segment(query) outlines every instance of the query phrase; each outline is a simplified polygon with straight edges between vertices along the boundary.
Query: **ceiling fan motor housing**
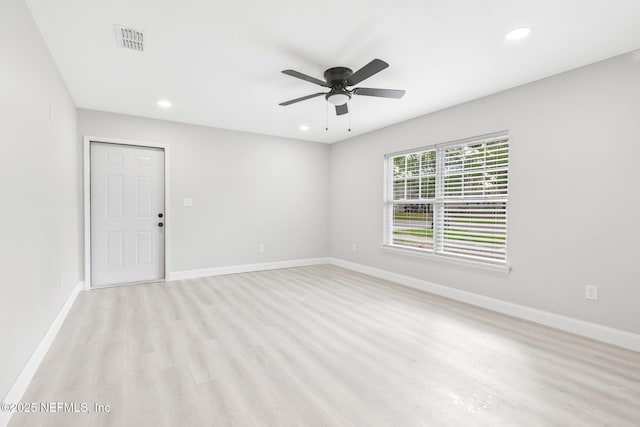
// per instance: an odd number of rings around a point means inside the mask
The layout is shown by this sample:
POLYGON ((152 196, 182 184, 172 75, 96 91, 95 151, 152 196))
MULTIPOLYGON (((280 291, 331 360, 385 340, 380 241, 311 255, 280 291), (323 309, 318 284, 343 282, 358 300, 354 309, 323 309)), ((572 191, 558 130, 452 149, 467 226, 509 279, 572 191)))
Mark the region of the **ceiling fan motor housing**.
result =
POLYGON ((341 86, 343 89, 347 84, 347 79, 354 73, 351 69, 344 67, 334 67, 327 69, 324 73, 324 77, 326 82, 333 88, 336 86, 341 86))

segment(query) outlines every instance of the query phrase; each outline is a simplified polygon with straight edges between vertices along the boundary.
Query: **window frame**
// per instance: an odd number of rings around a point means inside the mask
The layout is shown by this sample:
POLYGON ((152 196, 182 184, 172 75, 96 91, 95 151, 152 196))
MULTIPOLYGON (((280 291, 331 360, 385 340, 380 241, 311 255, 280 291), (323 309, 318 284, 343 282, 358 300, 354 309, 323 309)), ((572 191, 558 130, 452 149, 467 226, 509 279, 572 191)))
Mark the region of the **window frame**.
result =
MULTIPOLYGON (((479 143, 485 143, 501 139, 507 139, 509 150, 511 146, 511 139, 507 130, 498 132, 404 150, 385 154, 384 161, 383 225, 382 248, 388 252, 410 255, 462 265, 509 273, 511 268, 508 264, 508 181, 510 157, 507 157, 506 177, 507 195, 495 195, 466 198, 462 196, 448 198, 444 197, 444 172, 445 151, 448 147, 479 143), (438 208, 444 209, 445 203, 451 203, 455 200, 462 203, 503 201, 505 205, 504 212, 504 247, 505 255, 504 260, 483 258, 470 255, 463 255, 444 252, 444 235, 437 236, 437 233, 444 233, 444 229, 437 225, 436 212, 438 208), (435 149, 436 165, 435 198, 424 198, 412 199, 394 200, 394 186, 395 180, 393 159, 398 156, 413 154, 420 154, 435 149), (433 213, 432 222, 433 237, 432 247, 427 249, 393 243, 394 217, 394 206, 401 203, 412 204, 431 204, 433 213)), ((440 211, 438 220, 445 221, 440 211)), ((418 180, 423 179, 418 174, 418 180)))

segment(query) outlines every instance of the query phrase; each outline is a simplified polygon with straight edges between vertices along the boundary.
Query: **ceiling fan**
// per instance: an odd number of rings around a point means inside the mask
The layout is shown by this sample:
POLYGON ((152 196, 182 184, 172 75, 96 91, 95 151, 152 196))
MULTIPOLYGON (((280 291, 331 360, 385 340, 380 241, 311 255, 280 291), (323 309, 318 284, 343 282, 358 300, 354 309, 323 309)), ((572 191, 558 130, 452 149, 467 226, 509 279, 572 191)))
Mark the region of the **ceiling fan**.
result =
POLYGON ((325 87, 329 88, 330 92, 321 92, 286 101, 279 104, 281 106, 285 106, 316 97, 324 95, 327 101, 335 106, 337 116, 338 115, 348 114, 348 109, 347 102, 351 99, 352 95, 359 95, 399 99, 405 94, 404 90, 381 89, 357 87, 352 89, 348 89, 349 86, 354 86, 366 79, 383 70, 389 66, 389 64, 379 59, 374 59, 354 73, 350 68, 342 67, 335 67, 327 69, 324 73, 324 81, 304 74, 294 70, 284 70, 282 73, 325 87))

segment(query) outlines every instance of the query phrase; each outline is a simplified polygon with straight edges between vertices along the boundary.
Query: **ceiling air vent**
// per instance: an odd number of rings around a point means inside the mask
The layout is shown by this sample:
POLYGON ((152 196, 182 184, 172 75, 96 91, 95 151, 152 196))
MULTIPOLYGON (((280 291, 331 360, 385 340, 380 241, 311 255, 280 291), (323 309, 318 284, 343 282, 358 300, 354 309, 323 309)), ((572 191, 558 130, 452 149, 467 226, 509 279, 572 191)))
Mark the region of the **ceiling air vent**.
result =
POLYGON ((119 46, 136 51, 140 52, 144 52, 144 35, 143 31, 127 27, 116 25, 116 36, 119 46))

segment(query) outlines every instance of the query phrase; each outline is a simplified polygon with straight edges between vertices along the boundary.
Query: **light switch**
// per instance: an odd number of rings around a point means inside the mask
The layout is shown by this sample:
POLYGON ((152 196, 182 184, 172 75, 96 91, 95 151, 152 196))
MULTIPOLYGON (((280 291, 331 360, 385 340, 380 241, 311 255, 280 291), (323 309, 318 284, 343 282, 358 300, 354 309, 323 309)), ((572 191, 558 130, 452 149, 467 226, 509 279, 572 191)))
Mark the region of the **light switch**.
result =
POLYGON ((182 204, 186 207, 191 207, 193 206, 193 202, 191 198, 184 198, 184 203, 182 204))

